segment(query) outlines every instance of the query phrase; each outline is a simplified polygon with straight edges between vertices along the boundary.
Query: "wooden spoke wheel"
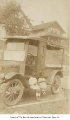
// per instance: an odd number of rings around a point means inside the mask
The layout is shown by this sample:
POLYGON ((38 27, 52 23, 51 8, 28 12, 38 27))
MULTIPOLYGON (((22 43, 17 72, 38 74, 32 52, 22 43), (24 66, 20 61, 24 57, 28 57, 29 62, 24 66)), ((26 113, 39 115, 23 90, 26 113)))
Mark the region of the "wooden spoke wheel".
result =
POLYGON ((4 90, 3 88, 3 92, 2 97, 5 104, 10 105, 14 105, 18 103, 22 97, 23 93, 23 87, 24 89, 22 82, 21 81, 17 79, 15 79, 8 81, 6 84, 4 90))
POLYGON ((61 79, 59 75, 55 75, 53 82, 51 86, 51 90, 53 94, 54 92, 54 94, 59 92, 61 83, 61 79))

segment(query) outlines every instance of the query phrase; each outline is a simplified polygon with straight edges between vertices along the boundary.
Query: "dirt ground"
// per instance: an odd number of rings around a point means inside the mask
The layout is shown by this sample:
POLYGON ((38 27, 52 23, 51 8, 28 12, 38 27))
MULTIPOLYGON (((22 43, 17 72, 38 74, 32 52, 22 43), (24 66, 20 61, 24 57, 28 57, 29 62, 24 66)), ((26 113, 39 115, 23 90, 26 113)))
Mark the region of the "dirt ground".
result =
POLYGON ((43 101, 45 102, 43 102, 30 105, 23 106, 19 107, 11 108, 13 107, 9 108, 4 109, 4 111, 0 113, 5 114, 68 114, 69 113, 68 106, 68 100, 66 99, 67 100, 63 100, 48 102, 43 101))
POLYGON ((54 94, 51 93, 50 87, 48 87, 46 96, 42 96, 42 98, 43 100, 38 102, 37 100, 36 102, 35 95, 31 94, 27 94, 29 93, 26 91, 25 92, 22 99, 21 100, 17 105, 9 107, 4 104, 0 96, 0 114, 69 114, 69 98, 70 94, 69 90, 65 90, 61 89, 59 93, 54 95, 54 94))

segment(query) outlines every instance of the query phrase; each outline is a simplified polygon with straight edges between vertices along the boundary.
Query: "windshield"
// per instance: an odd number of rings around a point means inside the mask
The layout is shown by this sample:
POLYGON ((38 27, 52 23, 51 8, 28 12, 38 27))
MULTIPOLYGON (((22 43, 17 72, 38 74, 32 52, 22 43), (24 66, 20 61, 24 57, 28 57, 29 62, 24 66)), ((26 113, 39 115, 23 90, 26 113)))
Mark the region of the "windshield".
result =
POLYGON ((14 51, 12 50, 19 51, 23 51, 25 48, 25 43, 21 41, 17 41, 11 40, 8 42, 7 43, 7 50, 11 50, 14 51))
POLYGON ((11 40, 7 42, 7 46, 5 51, 4 52, 4 60, 9 60, 20 61, 24 61, 25 55, 25 42, 21 41, 19 41, 11 40))

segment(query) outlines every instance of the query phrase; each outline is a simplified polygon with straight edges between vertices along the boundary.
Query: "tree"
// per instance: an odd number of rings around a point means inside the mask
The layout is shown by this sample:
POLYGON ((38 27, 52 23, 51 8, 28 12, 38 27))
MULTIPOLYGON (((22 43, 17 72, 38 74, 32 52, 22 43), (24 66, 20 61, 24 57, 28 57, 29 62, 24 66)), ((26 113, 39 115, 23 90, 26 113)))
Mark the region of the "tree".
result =
POLYGON ((19 4, 15 1, 11 1, 11 0, 7 2, 5 2, 5 3, 1 8, 0 12, 1 10, 0 14, 1 13, 0 21, 2 21, 4 23, 5 27, 6 30, 9 35, 28 35, 29 33, 29 31, 27 29, 27 24, 26 17, 29 22, 30 22, 28 18, 27 18, 23 12, 21 7, 20 4, 19 4))

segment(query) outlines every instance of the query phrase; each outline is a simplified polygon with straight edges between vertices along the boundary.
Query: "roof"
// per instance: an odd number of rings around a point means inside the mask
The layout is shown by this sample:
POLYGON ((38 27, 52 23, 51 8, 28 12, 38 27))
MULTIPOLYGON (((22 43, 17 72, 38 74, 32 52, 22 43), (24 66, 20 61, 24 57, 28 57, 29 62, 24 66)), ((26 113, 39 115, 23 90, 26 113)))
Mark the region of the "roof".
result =
POLYGON ((62 40, 68 40, 68 38, 66 37, 64 37, 60 35, 49 33, 43 35, 40 37, 46 38, 48 36, 56 37, 61 39, 62 40))
POLYGON ((64 34, 65 32, 62 28, 58 23, 57 21, 53 21, 51 22, 45 23, 34 26, 33 27, 34 32, 36 30, 45 29, 49 27, 54 24, 58 24, 56 25, 60 28, 58 29, 62 29, 61 30, 64 34))
POLYGON ((32 25, 29 19, 25 14, 22 9, 21 12, 24 17, 30 28, 32 28, 32 25))
POLYGON ((6 41, 12 39, 16 39, 21 40, 19 39, 26 40, 33 40, 46 42, 49 48, 51 45, 51 47, 55 47, 60 49, 64 48, 63 47, 55 44, 47 43, 47 40, 43 38, 34 36, 9 36, 2 39, 2 40, 6 41))
POLYGON ((46 42, 46 39, 34 36, 9 36, 2 39, 2 40, 6 41, 8 39, 18 39, 18 40, 22 39, 25 40, 23 39, 28 40, 33 40, 42 41, 46 42))

